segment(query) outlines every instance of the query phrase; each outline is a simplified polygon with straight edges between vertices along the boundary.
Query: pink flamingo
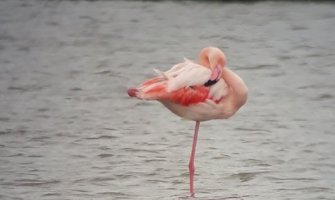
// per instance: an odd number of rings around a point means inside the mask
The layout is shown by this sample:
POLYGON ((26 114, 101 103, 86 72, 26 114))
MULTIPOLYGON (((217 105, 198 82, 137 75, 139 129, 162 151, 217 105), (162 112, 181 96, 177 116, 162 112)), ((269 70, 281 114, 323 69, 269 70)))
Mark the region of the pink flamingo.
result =
POLYGON ((192 197, 194 197, 194 174, 195 170, 194 165, 196 146, 200 122, 215 119, 225 119, 231 117, 247 101, 248 90, 243 80, 235 73, 225 66, 226 60, 224 53, 220 49, 213 47, 208 47, 201 50, 199 56, 199 63, 185 59, 185 61, 174 66, 170 70, 163 72, 155 70, 159 75, 142 83, 138 87, 128 89, 128 96, 146 100, 156 100, 160 102, 167 108, 175 114, 183 118, 195 121, 196 122, 189 164, 190 192, 192 197))

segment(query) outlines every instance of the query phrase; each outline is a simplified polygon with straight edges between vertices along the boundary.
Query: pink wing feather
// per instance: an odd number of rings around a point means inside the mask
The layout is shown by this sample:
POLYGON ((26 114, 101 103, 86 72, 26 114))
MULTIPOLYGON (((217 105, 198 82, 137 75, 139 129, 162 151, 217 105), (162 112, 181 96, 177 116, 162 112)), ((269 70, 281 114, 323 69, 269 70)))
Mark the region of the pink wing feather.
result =
POLYGON ((155 77, 144 82, 139 86, 135 89, 128 90, 129 96, 135 96, 141 99, 150 100, 169 101, 185 106, 202 102, 206 101, 209 97, 209 92, 210 92, 208 87, 203 86, 206 81, 208 81, 211 75, 211 71, 209 69, 197 64, 187 60, 185 62, 176 65, 166 72, 162 72, 164 75, 155 77))

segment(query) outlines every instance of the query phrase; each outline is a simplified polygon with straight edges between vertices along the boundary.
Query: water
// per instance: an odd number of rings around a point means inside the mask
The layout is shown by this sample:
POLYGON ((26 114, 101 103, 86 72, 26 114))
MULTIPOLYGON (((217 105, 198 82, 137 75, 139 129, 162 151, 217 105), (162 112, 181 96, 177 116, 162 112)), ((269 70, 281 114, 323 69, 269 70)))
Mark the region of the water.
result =
POLYGON ((5 0, 0 3, 0 199, 188 199, 188 157, 190 153, 194 123, 180 119, 155 102, 141 102, 127 97, 126 89, 153 75, 152 68, 166 69, 186 57, 194 59, 202 47, 213 45, 225 50, 228 60, 228 66, 242 76, 251 91, 248 102, 233 119, 206 122, 201 125, 196 160, 196 199, 241 199, 245 200, 292 199, 296 200, 335 199, 335 79, 335 5, 330 3, 299 3, 281 2, 233 3, 178 2, 104 1, 33 1, 5 0))

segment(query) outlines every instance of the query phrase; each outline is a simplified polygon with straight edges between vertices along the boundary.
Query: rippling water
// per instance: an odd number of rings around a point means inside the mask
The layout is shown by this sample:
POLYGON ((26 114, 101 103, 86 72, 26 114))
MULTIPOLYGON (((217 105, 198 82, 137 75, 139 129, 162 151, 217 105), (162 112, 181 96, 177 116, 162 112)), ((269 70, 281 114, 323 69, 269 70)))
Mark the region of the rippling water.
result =
POLYGON ((156 102, 141 102, 127 97, 126 89, 153 75, 152 68, 166 69, 186 57, 194 60, 201 47, 213 45, 223 48, 228 58, 228 65, 244 78, 250 90, 250 97, 246 106, 232 119, 206 122, 201 125, 196 161, 196 199, 295 199, 335 199, 335 42, 335 4, 274 2, 238 3, 171 2, 111 1, 33 1, 5 0, 0 2, 0 199, 188 199, 188 156, 190 152, 194 123, 178 119, 156 102))

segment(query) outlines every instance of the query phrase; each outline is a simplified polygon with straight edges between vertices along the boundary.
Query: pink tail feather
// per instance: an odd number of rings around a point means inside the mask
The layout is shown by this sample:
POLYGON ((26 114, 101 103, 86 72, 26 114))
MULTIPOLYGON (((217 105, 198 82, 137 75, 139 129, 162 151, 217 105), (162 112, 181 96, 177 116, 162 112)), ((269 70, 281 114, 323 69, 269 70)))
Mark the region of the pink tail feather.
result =
POLYGON ((131 97, 136 97, 140 99, 149 100, 159 100, 165 98, 167 95, 166 89, 167 83, 164 79, 163 81, 160 77, 155 77, 153 78, 148 80, 144 82, 139 86, 136 88, 129 88, 128 91, 128 95, 131 97))

